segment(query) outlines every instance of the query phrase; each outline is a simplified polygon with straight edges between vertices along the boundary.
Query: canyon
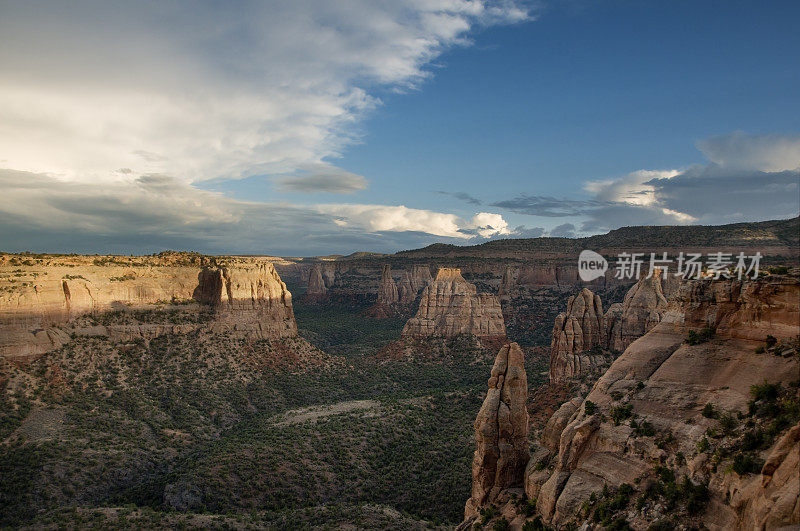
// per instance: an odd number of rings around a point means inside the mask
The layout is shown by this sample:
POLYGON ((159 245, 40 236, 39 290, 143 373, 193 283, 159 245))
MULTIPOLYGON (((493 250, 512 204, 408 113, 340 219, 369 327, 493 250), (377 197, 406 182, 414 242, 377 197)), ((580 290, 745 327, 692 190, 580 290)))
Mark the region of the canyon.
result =
POLYGON ((582 240, 550 238, 498 241, 470 247, 436 246, 392 255, 361 253, 346 257, 207 256, 180 251, 148 256, 0 254, 0 436, 0 524, 55 526, 59 522, 117 514, 120 501, 134 505, 138 524, 147 527, 148 510, 172 526, 201 521, 206 510, 235 528, 242 514, 251 514, 253 526, 272 528, 323 521, 364 528, 445 526, 528 528, 691 526, 713 529, 769 529, 798 524, 798 450, 800 446, 800 273, 795 220, 720 227, 633 227, 582 240), (757 280, 682 280, 656 271, 637 280, 616 278, 612 269, 592 282, 581 281, 574 258, 581 248, 594 248, 613 262, 614 253, 654 249, 711 251, 721 241, 727 250, 764 254, 763 273, 757 280), (78 504, 83 515, 64 517, 60 507, 78 504))
MULTIPOLYGON (((498 515, 516 529, 535 516, 538 522, 559 527, 590 522, 644 529, 654 522, 692 522, 713 529, 770 529, 800 524, 800 482, 797 475, 799 444, 798 390, 800 366, 800 281, 797 275, 771 276, 753 281, 721 280, 688 280, 671 289, 665 308, 660 298, 645 297, 660 318, 652 324, 651 312, 639 313, 632 330, 644 330, 603 373, 585 396, 577 396, 564 403, 541 430, 525 469, 524 494, 536 504, 535 514, 520 512, 514 488, 494 497, 498 515), (638 497, 635 511, 628 502, 638 497)), ((603 340, 599 301, 586 290, 570 300, 570 318, 580 323, 591 343, 603 340)), ((477 520, 474 498, 469 499, 465 513, 467 527, 477 520)), ((630 289, 628 303, 641 298, 644 285, 630 289)), ((584 347, 582 333, 570 338, 584 347)), ((513 445, 512 439, 497 444, 513 445)), ((482 478, 482 470, 472 476, 482 478)))

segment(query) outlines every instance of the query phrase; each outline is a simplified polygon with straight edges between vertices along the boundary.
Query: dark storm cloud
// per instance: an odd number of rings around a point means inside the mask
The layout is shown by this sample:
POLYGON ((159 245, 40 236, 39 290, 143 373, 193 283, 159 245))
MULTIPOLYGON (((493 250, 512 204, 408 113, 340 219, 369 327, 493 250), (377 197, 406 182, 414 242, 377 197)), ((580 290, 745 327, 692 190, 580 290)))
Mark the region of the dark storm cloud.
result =
POLYGON ((565 217, 582 215, 600 206, 604 205, 605 202, 589 200, 576 200, 558 199, 553 197, 522 194, 515 198, 496 202, 491 204, 491 206, 506 209, 515 213, 547 217, 565 217))
POLYGON ((450 196, 470 204, 475 205, 481 205, 482 201, 474 197, 467 193, 463 192, 457 192, 437 191, 436 193, 450 196))

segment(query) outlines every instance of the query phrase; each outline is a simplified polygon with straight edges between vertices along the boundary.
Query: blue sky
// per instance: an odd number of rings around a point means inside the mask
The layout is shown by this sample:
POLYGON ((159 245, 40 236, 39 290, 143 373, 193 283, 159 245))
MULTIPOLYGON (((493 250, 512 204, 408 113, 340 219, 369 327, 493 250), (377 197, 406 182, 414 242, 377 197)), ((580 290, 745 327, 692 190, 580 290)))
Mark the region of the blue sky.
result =
POLYGON ((490 238, 547 235, 580 236, 634 224, 726 223, 795 216, 800 208, 800 32, 795 31, 800 9, 798 2, 580 1, 525 3, 448 1, 350 2, 203 3, 170 5, 78 2, 73 9, 38 9, 15 3, 3 3, 2 39, 0 92, 10 104, 0 110, 8 119, 0 129, 0 179, 10 192, 0 202, 1 250, 150 252, 165 248, 295 255, 400 250, 439 241, 470 245, 490 238))

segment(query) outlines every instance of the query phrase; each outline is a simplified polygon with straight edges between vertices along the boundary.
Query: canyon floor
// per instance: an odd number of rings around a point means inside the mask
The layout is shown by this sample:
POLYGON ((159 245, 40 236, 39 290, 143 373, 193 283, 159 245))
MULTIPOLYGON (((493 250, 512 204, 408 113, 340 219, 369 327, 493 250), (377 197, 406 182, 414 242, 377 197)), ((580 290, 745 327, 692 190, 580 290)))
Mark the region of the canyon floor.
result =
MULTIPOLYGON (((107 338, 78 337, 38 359, 24 371, 9 369, 12 378, 24 378, 31 394, 5 397, 0 422, 0 524, 12 526, 168 526, 296 527, 345 524, 370 528, 452 527, 462 520, 474 447, 472 425, 495 353, 465 338, 421 344, 418 358, 398 360, 384 354, 387 346, 399 338, 405 320, 398 318, 376 320, 365 316, 366 305, 312 305, 296 299, 294 309, 301 337, 316 347, 314 369, 289 371, 263 364, 275 350, 302 349, 295 340, 247 342, 221 337, 205 337, 199 332, 163 335, 148 342, 114 342, 107 338), (236 360, 242 351, 250 353, 247 361, 236 360), (245 376, 255 366, 257 377, 245 376)), ((548 358, 541 349, 528 357, 531 389, 545 384, 548 358)))

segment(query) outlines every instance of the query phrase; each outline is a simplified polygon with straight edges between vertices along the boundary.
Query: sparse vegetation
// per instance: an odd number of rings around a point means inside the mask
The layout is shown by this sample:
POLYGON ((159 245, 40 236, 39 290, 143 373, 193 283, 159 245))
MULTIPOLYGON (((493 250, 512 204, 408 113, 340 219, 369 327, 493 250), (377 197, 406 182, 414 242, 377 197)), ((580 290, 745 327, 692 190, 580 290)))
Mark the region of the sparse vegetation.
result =
POLYGON ((611 418, 615 425, 619 425, 623 421, 631 417, 633 409, 633 405, 629 403, 618 406, 611 407, 610 414, 611 418))
POLYGON ((697 345, 709 341, 715 334, 715 329, 707 327, 700 330, 699 332, 694 330, 689 330, 686 341, 690 345, 697 345))

